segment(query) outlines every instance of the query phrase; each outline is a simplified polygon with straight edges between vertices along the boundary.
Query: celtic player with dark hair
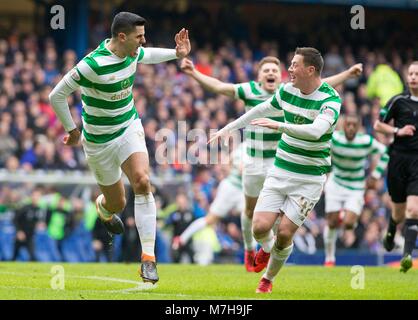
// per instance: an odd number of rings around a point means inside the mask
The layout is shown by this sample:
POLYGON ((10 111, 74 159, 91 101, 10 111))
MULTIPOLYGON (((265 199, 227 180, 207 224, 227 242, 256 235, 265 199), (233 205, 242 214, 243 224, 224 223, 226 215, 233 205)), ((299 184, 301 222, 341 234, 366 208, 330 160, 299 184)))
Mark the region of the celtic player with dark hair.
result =
POLYGON ((122 171, 125 173, 135 194, 135 219, 142 247, 142 252, 140 274, 144 281, 154 283, 159 280, 156 267, 156 261, 154 252, 156 232, 156 208, 149 177, 149 161, 143 128, 134 103, 132 91, 138 63, 153 64, 184 57, 189 53, 191 48, 187 30, 183 28, 174 38, 176 45, 175 49, 145 48, 145 19, 135 14, 127 12, 120 12, 114 18, 111 28, 112 37, 101 42, 97 48, 81 60, 56 86, 50 94, 50 101, 67 134, 64 138, 64 144, 71 146, 78 144, 80 137, 88 164, 93 173, 102 192, 96 200, 96 205, 99 218, 111 234, 121 234, 124 229, 123 223, 116 214, 122 211, 126 204, 124 185, 121 178, 122 171), (82 108, 82 130, 76 126, 72 118, 66 98, 77 89, 81 89, 82 108))
POLYGON ((255 257, 255 264, 260 271, 267 266, 267 270, 262 277, 256 290, 257 293, 270 293, 275 278, 293 250, 293 238, 296 232, 320 198, 326 179, 326 173, 331 171, 330 143, 340 112, 341 100, 335 89, 321 79, 323 60, 319 51, 313 48, 297 48, 289 68, 290 82, 280 86, 268 100, 256 106, 248 112, 216 133, 209 142, 230 135, 232 131, 242 128, 249 124, 268 128, 283 134, 277 146, 274 164, 268 173, 255 208, 252 226, 253 235, 261 246, 255 257), (278 110, 283 111, 285 120, 281 122, 266 118, 278 110), (279 217, 275 238, 272 229, 279 217))
POLYGON ((325 266, 330 267, 334 266, 336 261, 335 255, 338 232, 340 225, 346 230, 355 229, 358 219, 362 213, 364 202, 365 187, 374 188, 378 179, 380 179, 387 165, 389 158, 386 146, 379 142, 373 136, 359 132, 361 124, 361 117, 356 114, 349 114, 344 117, 343 126, 343 130, 334 132, 331 141, 332 171, 324 188, 325 192, 325 210, 327 217, 327 224, 324 230, 325 262, 325 266), (377 153, 380 157, 373 169, 368 180, 366 180, 365 170, 369 156, 377 153))
MULTIPOLYGON (((256 126, 250 124, 245 127, 245 139, 246 149, 243 155, 242 186, 245 196, 245 208, 241 213, 241 226, 244 243, 244 264, 248 272, 259 272, 263 269, 261 265, 254 266, 255 248, 251 229, 254 209, 268 172, 274 165, 277 144, 281 138, 282 134, 268 128, 256 126)), ((185 58, 181 63, 182 70, 209 91, 244 101, 246 113, 251 111, 254 107, 272 97, 275 91, 281 85, 281 66, 278 58, 271 56, 267 56, 258 61, 257 80, 243 83, 226 83, 198 71, 191 60, 185 58)), ((210 212, 205 217, 198 219, 190 225, 183 235, 174 239, 173 246, 177 247, 183 243, 193 234, 208 225, 214 225, 219 219, 217 215, 210 212)), ((333 86, 338 85, 351 78, 359 76, 362 71, 362 64, 357 64, 338 74, 329 77, 322 80, 333 86)), ((271 120, 283 121, 284 110, 276 110, 269 115, 271 120)))

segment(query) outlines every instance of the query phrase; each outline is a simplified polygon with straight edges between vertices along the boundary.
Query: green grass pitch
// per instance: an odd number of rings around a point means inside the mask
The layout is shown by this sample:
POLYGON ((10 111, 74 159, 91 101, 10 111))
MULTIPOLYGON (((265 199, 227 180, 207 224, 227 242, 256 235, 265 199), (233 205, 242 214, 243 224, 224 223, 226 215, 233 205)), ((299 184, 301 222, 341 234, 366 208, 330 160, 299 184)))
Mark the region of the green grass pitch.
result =
POLYGON ((207 266, 162 264, 158 266, 160 280, 156 286, 144 285, 137 274, 138 265, 132 264, 60 264, 64 271, 65 288, 61 290, 53 290, 50 285, 60 285, 62 278, 53 272, 53 266, 58 264, 34 263, 21 263, 1 262, 0 267, 0 299, 113 299, 191 300, 260 299, 306 299, 310 300, 327 299, 349 300, 373 299, 418 299, 418 270, 412 269, 406 274, 400 273, 398 269, 386 267, 364 267, 364 289, 353 289, 351 283, 359 284, 359 274, 351 272, 351 267, 325 268, 321 266, 285 266, 275 280, 272 294, 255 294, 255 289, 262 274, 247 273, 242 265, 213 265, 207 266))

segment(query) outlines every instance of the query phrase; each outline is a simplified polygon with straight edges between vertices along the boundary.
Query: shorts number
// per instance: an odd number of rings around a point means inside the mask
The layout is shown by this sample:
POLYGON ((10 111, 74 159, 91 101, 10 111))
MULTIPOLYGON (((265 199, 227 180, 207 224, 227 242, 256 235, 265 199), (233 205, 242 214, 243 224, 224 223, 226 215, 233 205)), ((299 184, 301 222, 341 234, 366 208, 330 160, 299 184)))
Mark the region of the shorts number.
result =
POLYGON ((301 215, 305 217, 306 218, 309 213, 313 208, 314 207, 314 203, 303 197, 302 196, 299 200, 299 203, 301 215))

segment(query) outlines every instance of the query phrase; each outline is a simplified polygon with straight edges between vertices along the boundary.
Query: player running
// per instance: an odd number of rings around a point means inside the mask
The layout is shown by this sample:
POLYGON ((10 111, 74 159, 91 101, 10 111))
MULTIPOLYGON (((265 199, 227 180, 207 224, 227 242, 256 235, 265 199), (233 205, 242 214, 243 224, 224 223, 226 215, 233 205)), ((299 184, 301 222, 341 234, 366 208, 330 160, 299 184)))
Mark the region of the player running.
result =
POLYGON ((257 293, 271 293, 274 279, 292 252, 294 234, 303 223, 309 213, 320 198, 326 179, 326 173, 331 171, 330 143, 340 112, 341 100, 337 92, 328 84, 320 79, 323 66, 323 59, 319 51, 313 48, 297 48, 289 68, 290 82, 280 87, 269 100, 258 105, 248 112, 216 133, 208 142, 216 140, 220 137, 227 137, 233 131, 251 124, 269 128, 283 134, 277 148, 273 168, 269 171, 256 205, 252 227, 254 238, 260 243, 261 247, 255 258, 255 266, 267 267, 266 271, 262 277, 256 290, 257 293), (268 115, 278 110, 284 111, 285 122, 279 122, 266 118, 256 119, 268 115), (281 215, 274 240, 272 228, 278 216, 281 215))
POLYGON ((415 247, 418 231, 418 135, 417 131, 418 123, 418 61, 413 61, 408 68, 407 78, 408 92, 393 97, 381 111, 380 118, 375 124, 375 130, 386 134, 394 136, 394 140, 390 147, 390 158, 387 177, 388 189, 390 195, 393 203, 393 208, 387 232, 385 236, 383 244, 387 251, 391 251, 395 245, 394 241, 397 225, 405 220, 405 242, 403 255, 400 271, 405 273, 413 266, 412 253, 415 247), (389 124, 393 119, 393 126, 389 124))
POLYGON ((176 49, 148 48, 141 47, 145 44, 145 19, 135 14, 127 12, 120 12, 114 18, 111 28, 111 39, 106 39, 92 52, 85 57, 58 83, 49 96, 52 105, 65 130, 69 134, 64 137, 64 144, 71 146, 77 145, 81 135, 81 140, 88 164, 93 173, 102 192, 96 200, 98 215, 104 225, 111 234, 121 234, 124 230, 123 223, 116 214, 121 212, 126 205, 125 190, 121 177, 122 171, 125 173, 135 194, 135 220, 141 243, 142 250, 140 274, 144 282, 154 283, 159 280, 154 252, 156 232, 156 208, 149 177, 149 160, 145 142, 144 131, 134 103, 132 92, 138 63, 153 64, 184 57, 189 53, 191 48, 187 30, 183 28, 174 38, 176 45, 176 49), (77 89, 81 89, 81 96, 83 108, 82 115, 83 128, 81 133, 72 119, 66 98, 77 89))
POLYGON ((364 203, 364 195, 366 183, 365 168, 369 155, 380 154, 380 159, 370 176, 367 183, 370 188, 374 188, 376 183, 381 177, 386 167, 389 160, 386 146, 379 142, 370 135, 358 132, 361 120, 358 115, 345 115, 343 125, 343 131, 338 131, 334 132, 331 142, 332 171, 325 186, 325 211, 327 215, 327 225, 324 230, 324 240, 326 257, 325 260, 325 266, 335 266, 335 258, 337 234, 340 223, 340 213, 344 212, 344 217, 342 222, 344 229, 354 229, 357 223, 358 218, 362 211, 364 203))
MULTIPOLYGON (((245 209, 241 213, 241 225, 245 249, 244 262, 247 271, 260 271, 258 266, 254 269, 255 248, 251 228, 254 209, 268 172, 274 165, 277 144, 282 134, 272 129, 248 124, 245 129, 245 140, 247 147, 244 155, 243 178, 243 189, 245 197, 245 209)), ((245 104, 245 109, 247 113, 257 105, 271 98, 281 82, 280 60, 275 57, 268 56, 259 61, 258 68, 257 81, 235 84, 223 82, 215 78, 206 75, 196 70, 191 60, 183 59, 181 63, 181 69, 209 91, 236 99, 242 100, 245 104)), ((351 78, 358 77, 362 72, 362 64, 356 64, 347 70, 323 80, 332 86, 338 85, 351 78)), ((284 121, 284 111, 276 109, 269 118, 276 121, 284 121)), ((212 215, 208 215, 205 223, 201 220, 200 225, 201 229, 213 222, 212 215)), ((174 247, 183 244, 183 239, 179 238, 174 242, 174 247)))

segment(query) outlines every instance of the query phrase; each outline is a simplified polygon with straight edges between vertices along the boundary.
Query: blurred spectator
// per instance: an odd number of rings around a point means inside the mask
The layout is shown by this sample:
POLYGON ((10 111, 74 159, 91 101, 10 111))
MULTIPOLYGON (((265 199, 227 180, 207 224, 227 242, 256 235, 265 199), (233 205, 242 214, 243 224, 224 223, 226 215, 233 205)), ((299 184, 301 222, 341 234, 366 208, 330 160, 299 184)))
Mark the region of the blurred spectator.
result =
POLYGON ((15 221, 16 233, 14 248, 13 260, 16 260, 22 247, 25 247, 29 253, 30 261, 34 261, 37 260, 35 255, 34 234, 37 226, 45 221, 47 214, 47 210, 39 205, 42 195, 42 189, 36 188, 32 191, 31 198, 27 201, 29 202, 17 210, 16 211, 14 221, 15 221))
MULTIPOLYGON (((235 19, 226 19, 220 28, 215 22, 217 17, 203 10, 197 15, 206 19, 208 28, 195 28, 202 31, 193 44, 192 59, 200 71, 226 82, 237 82, 256 77, 255 71, 259 60, 267 55, 278 56, 282 62, 282 81, 288 81, 287 67, 296 45, 307 41, 321 49, 325 59, 324 76, 335 73, 357 62, 363 62, 364 74, 361 78, 350 80, 338 89, 343 100, 342 113, 361 113, 365 132, 373 134, 373 124, 386 100, 402 90, 406 63, 413 60, 417 46, 403 26, 396 28, 391 24, 368 27, 368 32, 360 36, 358 32, 345 32, 344 19, 322 20, 315 33, 308 32, 316 22, 299 25, 297 29, 291 24, 276 25, 283 37, 271 32, 275 28, 253 25, 248 31, 237 27, 243 24, 235 19), (386 58, 382 53, 389 46, 398 50, 386 58), (263 42, 256 38, 262 34, 263 42), (251 42, 245 40, 251 35, 251 42)), ((56 118, 48 100, 48 95, 53 85, 67 72, 73 68, 78 59, 72 50, 61 52, 52 39, 20 34, 16 30, 6 39, 0 39, 0 169, 6 169, 13 173, 37 169, 48 170, 88 170, 81 147, 68 148, 62 145, 63 129, 56 118)), ((214 188, 222 178, 218 167, 204 163, 192 164, 182 161, 195 144, 186 140, 189 130, 198 129, 209 136, 209 129, 217 129, 245 112, 242 102, 220 96, 215 96, 205 91, 193 80, 183 75, 175 63, 157 65, 139 65, 133 91, 136 106, 144 125, 147 147, 150 154, 151 175, 173 180, 181 173, 189 174, 193 182, 190 189, 190 211, 193 218, 204 216, 213 197, 214 188), (162 142, 155 139, 163 128, 169 132, 165 139, 170 151, 170 160, 160 162, 155 155, 162 142), (186 122, 187 132, 181 132, 179 120, 186 122)), ((386 186, 380 185, 377 191, 366 196, 368 203, 354 232, 342 234, 338 245, 349 248, 361 247, 374 252, 379 249, 381 233, 386 227, 390 203, 385 196, 386 186)), ((48 228, 49 234, 60 241, 74 229, 70 218, 76 213, 63 199, 60 209, 53 203, 48 228)), ((188 24, 195 25, 195 12, 186 12, 179 18, 159 9, 159 20, 164 28, 154 38, 156 42, 172 44, 172 37, 167 38, 174 26, 188 24)), ((311 215, 300 235, 306 249, 314 237, 318 249, 322 247, 323 212, 318 211, 311 215)), ((132 210, 126 209, 125 225, 129 231, 123 240, 123 247, 132 253, 125 252, 123 260, 133 259, 140 249, 127 245, 140 243, 133 238, 138 235, 133 224, 132 210)), ((107 21, 93 21, 90 38, 92 49, 107 35, 102 30, 108 30, 107 21)), ((77 125, 81 127, 81 94, 76 92, 68 100, 71 112, 77 125)), ((225 239, 229 239, 235 249, 236 228, 231 225, 222 229, 225 239)), ((89 231, 94 229, 94 204, 88 203, 89 219, 89 231)), ((154 14, 149 12, 150 22, 154 14)))
POLYGON ((387 64, 379 64, 370 75, 367 81, 367 94, 369 98, 379 98, 379 102, 381 107, 385 106, 389 99, 398 94, 402 92, 404 89, 402 82, 399 75, 387 64))
POLYGON ((380 236, 381 232, 379 225, 375 220, 372 220, 367 226, 364 236, 364 239, 361 245, 362 248, 366 249, 370 252, 373 253, 377 253, 381 252, 383 248, 381 238, 380 236))
POLYGON ((241 230, 236 218, 239 218, 239 215, 232 215, 224 219, 218 225, 216 229, 216 233, 219 240, 220 247, 219 250, 219 254, 222 260, 216 259, 220 262, 229 263, 242 263, 243 251, 243 243, 241 230))
MULTIPOLYGON (((112 262, 113 253, 112 248, 112 238, 107 231, 99 219, 96 219, 94 226, 92 230, 93 243, 92 243, 95 254, 95 261, 98 262, 106 261, 107 262, 112 262)), ((122 260, 125 261, 127 260, 122 260)))
MULTIPOLYGON (((180 236, 195 218, 189 204, 189 200, 185 194, 179 193, 176 197, 176 204, 177 208, 174 212, 170 214, 165 223, 168 226, 173 226, 173 237, 180 236)), ((193 263, 194 261, 194 253, 192 245, 192 239, 191 239, 178 249, 172 252, 173 260, 175 262, 182 262, 187 261, 193 263)))
POLYGON ((135 195, 130 187, 127 191, 127 204, 121 216, 123 222, 125 226, 125 230, 122 236, 122 261, 127 262, 139 262, 140 260, 142 250, 135 221, 134 206, 134 201, 135 195))
POLYGON ((53 201, 48 203, 48 208, 46 220, 47 227, 47 231, 49 236, 56 241, 56 246, 63 260, 64 259, 63 248, 63 240, 70 235, 74 228, 74 221, 75 217, 74 212, 71 211, 71 205, 67 198, 63 196, 59 195, 55 195, 53 201))
POLYGON ((301 226, 297 231, 293 240, 297 250, 304 253, 309 254, 315 254, 316 250, 316 243, 315 238, 312 233, 310 233, 308 228, 305 226, 301 226))
POLYGON ((14 139, 10 133, 10 124, 6 122, 2 123, 0 123, 0 166, 4 166, 5 163, 7 158, 14 154, 17 150, 18 146, 16 139, 14 139))

